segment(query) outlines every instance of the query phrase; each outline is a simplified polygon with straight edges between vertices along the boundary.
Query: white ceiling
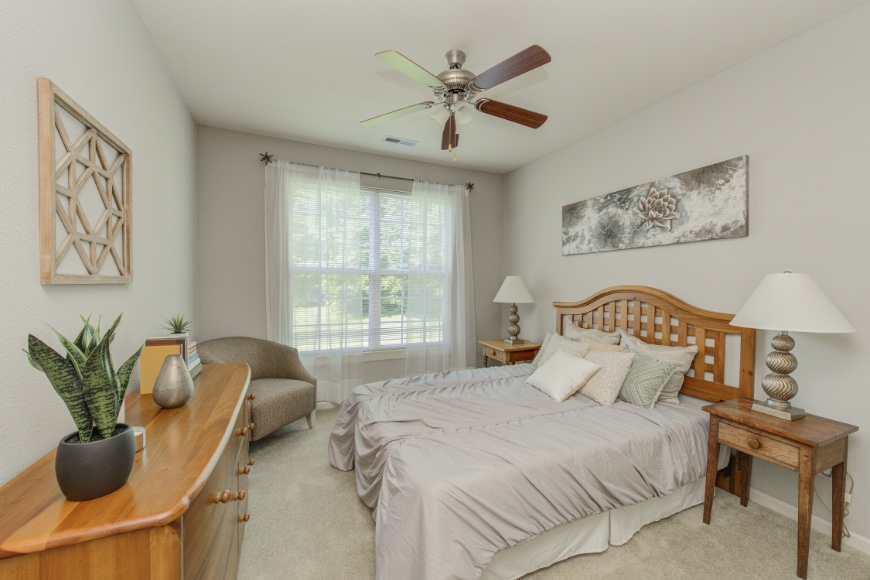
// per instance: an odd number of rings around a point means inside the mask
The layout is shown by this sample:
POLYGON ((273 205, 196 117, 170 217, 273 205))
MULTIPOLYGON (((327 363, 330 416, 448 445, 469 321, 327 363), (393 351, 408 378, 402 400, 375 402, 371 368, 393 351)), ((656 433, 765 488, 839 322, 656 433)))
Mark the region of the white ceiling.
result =
POLYGON ((196 122, 307 142, 449 165, 453 155, 440 151, 441 129, 428 110, 367 129, 359 126, 361 120, 432 98, 431 90, 373 58, 375 52, 394 48, 436 75, 447 67, 443 54, 454 47, 467 53, 465 68, 477 74, 534 43, 549 51, 553 62, 484 93, 488 97, 550 115, 546 124, 537 131, 474 111, 471 127, 461 126, 457 166, 500 173, 507 172, 608 125, 858 5, 867 0, 537 0, 445 0, 425 2, 418 0, 233 0, 132 0, 165 60, 196 122), (385 135, 420 141, 415 148, 381 142, 385 135))

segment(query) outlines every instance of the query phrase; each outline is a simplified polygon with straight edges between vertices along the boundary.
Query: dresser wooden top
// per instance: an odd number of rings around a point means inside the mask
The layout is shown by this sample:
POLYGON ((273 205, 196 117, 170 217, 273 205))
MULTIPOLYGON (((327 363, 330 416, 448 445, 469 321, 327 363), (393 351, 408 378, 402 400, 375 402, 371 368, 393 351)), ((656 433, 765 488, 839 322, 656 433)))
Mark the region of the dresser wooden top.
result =
POLYGON ((122 488, 106 496, 85 502, 68 502, 59 489, 54 472, 55 450, 48 453, 0 489, 0 559, 145 528, 163 525, 178 519, 200 493, 232 435, 233 419, 244 403, 251 371, 244 362, 218 365, 204 365, 203 371, 195 380, 195 395, 187 405, 174 409, 161 409, 149 395, 129 394, 126 400, 128 425, 146 426, 146 447, 137 453, 132 473, 122 488))
POLYGON ((824 446, 849 435, 858 430, 857 426, 844 423, 809 414, 802 418, 792 421, 785 420, 752 410, 752 404, 758 402, 748 399, 734 399, 703 407, 704 410, 718 417, 761 430, 807 445, 814 447, 824 446))

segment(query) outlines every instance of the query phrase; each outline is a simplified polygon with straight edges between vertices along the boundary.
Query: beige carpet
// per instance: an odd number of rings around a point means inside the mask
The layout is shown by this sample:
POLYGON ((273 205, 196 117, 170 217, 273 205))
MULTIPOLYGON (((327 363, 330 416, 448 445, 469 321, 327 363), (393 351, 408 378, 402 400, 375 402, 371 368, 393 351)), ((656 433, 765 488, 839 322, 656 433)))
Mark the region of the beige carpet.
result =
MULTIPOLYGON (((370 579, 374 577, 374 525, 369 511, 356 496, 353 472, 344 473, 330 467, 327 456, 327 440, 338 410, 318 411, 316 430, 308 431, 304 419, 251 446, 252 457, 257 461, 249 479, 251 518, 244 538, 238 578, 242 580, 263 579, 338 580, 370 579)), ((720 491, 714 502, 712 526, 701 523, 701 505, 643 528, 628 544, 597 554, 574 557, 528 576, 537 580, 617 578, 621 579, 795 579, 796 522, 753 503, 742 509, 734 496, 720 491)), ((870 556, 844 545, 842 554, 830 549, 827 535, 813 532, 809 562, 809 579, 870 579, 870 556)))

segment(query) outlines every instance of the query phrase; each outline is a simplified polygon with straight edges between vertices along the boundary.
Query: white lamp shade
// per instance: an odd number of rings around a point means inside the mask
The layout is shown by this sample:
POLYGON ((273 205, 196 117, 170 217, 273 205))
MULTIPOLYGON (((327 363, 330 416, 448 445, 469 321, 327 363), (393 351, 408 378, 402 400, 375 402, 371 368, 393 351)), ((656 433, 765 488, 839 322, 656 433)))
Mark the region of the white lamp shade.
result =
POLYGON ((785 272, 766 275, 762 281, 730 323, 735 326, 782 331, 831 333, 855 333, 855 329, 810 277, 806 274, 785 272))
POLYGON ((528 303, 535 302, 533 298, 522 279, 521 276, 507 276, 495 297, 493 302, 500 303, 528 303))

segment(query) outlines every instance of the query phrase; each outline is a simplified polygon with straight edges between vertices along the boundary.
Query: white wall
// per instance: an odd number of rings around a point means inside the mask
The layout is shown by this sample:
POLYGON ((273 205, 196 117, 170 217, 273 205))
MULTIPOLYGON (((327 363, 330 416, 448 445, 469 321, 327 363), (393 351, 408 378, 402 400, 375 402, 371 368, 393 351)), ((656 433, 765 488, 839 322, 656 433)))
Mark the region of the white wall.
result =
POLYGON ((0 109, 4 123, 0 136, 0 199, 4 200, 0 218, 0 291, 4 324, 0 343, 0 484, 8 480, 56 445, 62 436, 74 430, 73 420, 45 377, 30 367, 23 352, 29 332, 60 348, 46 323, 69 335, 78 332, 79 313, 102 315, 105 322, 124 312, 124 318, 112 352, 118 366, 149 336, 159 332, 160 320, 176 312, 193 314, 194 190, 194 124, 134 8, 127 1, 43 2, 4 0, 0 15, 0 109), (39 269, 37 99, 38 76, 47 76, 133 150, 133 283, 129 285, 73 286, 41 286, 39 269))
MULTIPOLYGON (((501 176, 482 172, 388 157, 203 126, 197 126, 197 217, 198 221, 197 282, 197 320, 200 339, 231 335, 266 336, 265 290, 264 193, 265 173, 259 154, 267 151, 279 159, 308 164, 455 184, 474 182, 475 186, 470 198, 475 300, 476 332, 479 338, 499 336, 499 305, 491 303, 501 282, 501 176)), ((370 381, 404 375, 404 359, 366 363, 363 380, 370 381)), ((382 179, 381 187, 407 187, 408 183, 382 179)))
MULTIPOLYGON (((870 537, 870 396, 865 365, 870 346, 870 311, 865 304, 870 286, 867 233, 870 211, 867 177, 870 143, 870 5, 863 6, 505 176, 504 273, 522 274, 537 302, 523 307, 524 334, 536 339, 555 326, 554 300, 577 300, 605 287, 618 284, 643 284, 664 289, 694 305, 715 311, 736 312, 765 274, 787 270, 810 273, 859 331, 849 335, 796 334, 799 368, 794 375, 802 387, 794 403, 810 412, 860 426, 861 430, 850 439, 849 471, 856 475, 855 495, 846 524, 856 533, 870 537), (561 257, 561 206, 744 154, 750 156, 750 235, 746 238, 561 257)), ((798 491, 795 474, 756 460, 752 488, 795 505, 798 491)), ((757 375, 759 384, 772 333, 759 331, 757 375)), ((822 494, 830 504, 830 482, 817 479, 822 494)), ((830 518, 817 501, 814 513, 830 518)), ((758 384, 756 398, 764 396, 758 384)))

